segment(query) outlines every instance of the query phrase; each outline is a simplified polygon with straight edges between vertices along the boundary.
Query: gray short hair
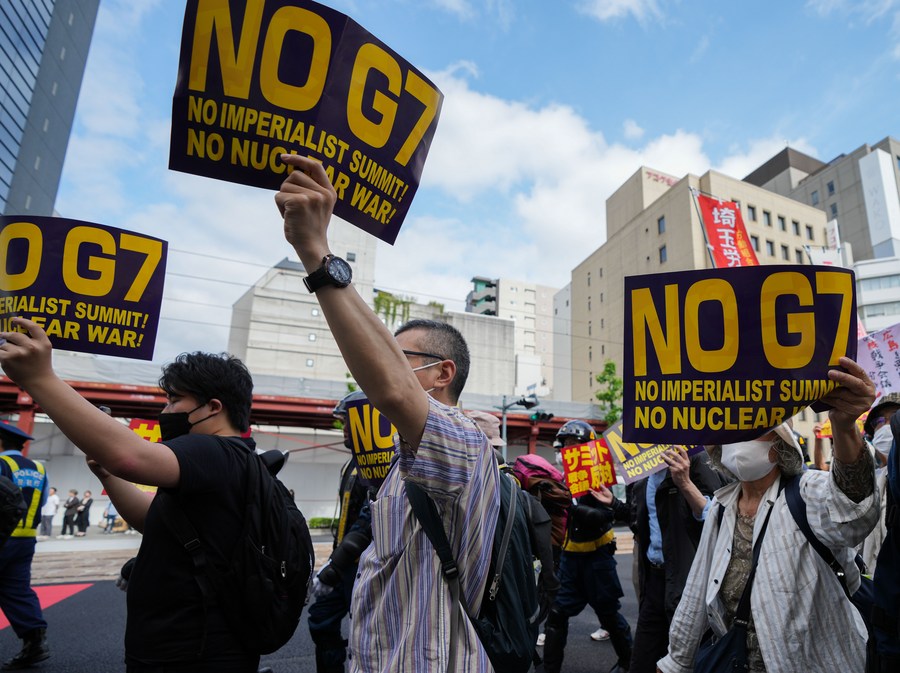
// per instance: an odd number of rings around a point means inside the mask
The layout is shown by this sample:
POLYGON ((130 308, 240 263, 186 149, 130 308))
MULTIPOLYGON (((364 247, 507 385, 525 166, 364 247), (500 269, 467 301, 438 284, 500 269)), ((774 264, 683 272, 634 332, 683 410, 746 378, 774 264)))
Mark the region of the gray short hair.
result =
MULTIPOLYGON (((778 436, 771 442, 776 451, 776 458, 775 465, 780 471, 782 475, 787 477, 799 475, 803 470, 803 460, 796 448, 790 445, 778 436)), ((712 467, 732 479, 738 478, 724 466, 721 461, 722 453, 722 445, 710 445, 706 447, 712 467)))

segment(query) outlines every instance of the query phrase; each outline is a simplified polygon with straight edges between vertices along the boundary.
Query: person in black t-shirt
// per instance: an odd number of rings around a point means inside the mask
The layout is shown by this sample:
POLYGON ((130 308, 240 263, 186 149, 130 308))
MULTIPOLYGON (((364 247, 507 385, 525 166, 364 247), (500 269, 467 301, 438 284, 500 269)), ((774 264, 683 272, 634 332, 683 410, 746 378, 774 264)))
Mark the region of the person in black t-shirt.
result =
POLYGON ((144 536, 128 583, 125 655, 127 673, 176 672, 256 673, 260 656, 242 650, 215 604, 204 609, 201 593, 192 575, 192 560, 166 526, 154 494, 138 490, 133 483, 153 485, 171 496, 183 509, 204 543, 208 563, 225 567, 229 554, 239 536, 243 517, 243 476, 254 446, 253 440, 239 438, 249 427, 253 379, 241 361, 226 354, 184 353, 163 368, 159 384, 169 400, 159 417, 162 443, 149 443, 81 397, 52 370, 50 342, 41 326, 24 318, 12 318, 12 324, 22 332, 0 332, 0 365, 7 376, 28 392, 70 440, 87 455, 88 464, 103 484, 121 516, 144 536), (243 449, 223 438, 240 439, 243 449))

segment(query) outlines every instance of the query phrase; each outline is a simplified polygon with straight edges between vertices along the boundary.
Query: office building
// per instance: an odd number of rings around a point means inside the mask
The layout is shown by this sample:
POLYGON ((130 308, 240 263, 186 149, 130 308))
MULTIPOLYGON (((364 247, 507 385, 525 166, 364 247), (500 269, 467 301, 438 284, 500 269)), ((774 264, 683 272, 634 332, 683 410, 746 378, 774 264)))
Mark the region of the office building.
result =
POLYGON ((552 396, 554 369, 554 346, 553 301, 558 289, 505 278, 493 279, 479 276, 472 279, 473 290, 469 292, 466 302, 466 312, 502 318, 515 321, 515 389, 509 392, 518 395, 533 393, 543 396, 552 396))
POLYGON ((60 178, 100 0, 12 0, 0 4, 0 210, 2 214, 52 216, 60 178))
POLYGON ((822 210, 828 220, 837 220, 841 242, 852 250, 852 259, 863 260, 900 256, 900 143, 890 136, 873 145, 864 145, 848 154, 842 154, 826 163, 790 148, 781 151, 745 178, 746 182, 788 197, 822 210))

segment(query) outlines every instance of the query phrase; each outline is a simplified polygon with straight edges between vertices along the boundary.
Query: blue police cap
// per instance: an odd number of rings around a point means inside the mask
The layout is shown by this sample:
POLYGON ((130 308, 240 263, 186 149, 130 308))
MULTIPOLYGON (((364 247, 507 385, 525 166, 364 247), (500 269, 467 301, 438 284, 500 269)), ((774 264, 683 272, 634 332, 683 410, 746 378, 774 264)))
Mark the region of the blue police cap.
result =
POLYGON ((33 440, 34 438, 21 430, 17 427, 5 422, 0 421, 0 434, 7 435, 7 440, 15 444, 23 445, 27 441, 33 440))

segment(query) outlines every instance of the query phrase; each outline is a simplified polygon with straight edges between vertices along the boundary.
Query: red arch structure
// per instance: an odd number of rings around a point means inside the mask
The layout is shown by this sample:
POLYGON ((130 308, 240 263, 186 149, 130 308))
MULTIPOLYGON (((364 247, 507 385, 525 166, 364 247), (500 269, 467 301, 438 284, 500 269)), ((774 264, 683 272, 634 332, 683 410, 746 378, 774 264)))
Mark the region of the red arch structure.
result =
MULTIPOLYGON (((250 424, 321 429, 334 428, 332 412, 337 400, 254 394, 250 424)), ((108 406, 115 417, 153 419, 165 404, 165 396, 158 387, 96 382, 67 381, 76 391, 93 404, 108 406)), ((529 453, 534 453, 539 444, 551 445, 559 426, 571 419, 555 417, 548 421, 533 422, 528 414, 507 413, 507 438, 510 445, 520 446, 527 445, 529 453)), ((34 429, 34 414, 41 411, 30 396, 19 388, 8 377, 0 377, 0 414, 19 414, 18 426, 28 434, 34 429)), ((589 420, 599 433, 605 429, 605 422, 589 420)))

